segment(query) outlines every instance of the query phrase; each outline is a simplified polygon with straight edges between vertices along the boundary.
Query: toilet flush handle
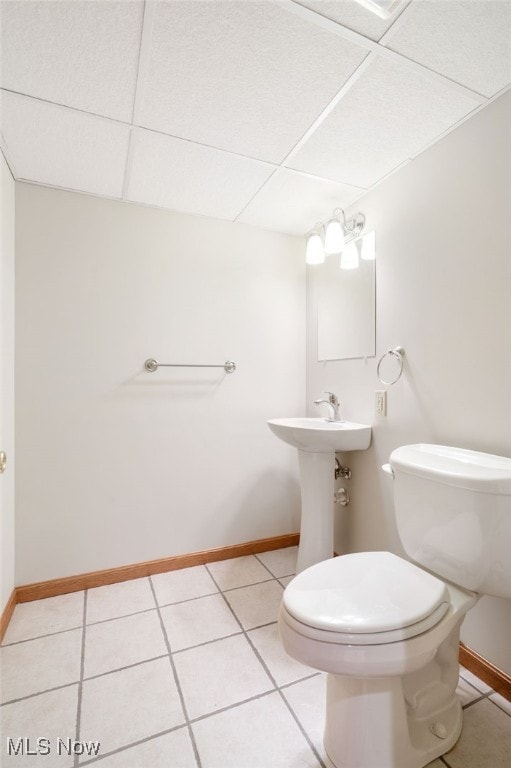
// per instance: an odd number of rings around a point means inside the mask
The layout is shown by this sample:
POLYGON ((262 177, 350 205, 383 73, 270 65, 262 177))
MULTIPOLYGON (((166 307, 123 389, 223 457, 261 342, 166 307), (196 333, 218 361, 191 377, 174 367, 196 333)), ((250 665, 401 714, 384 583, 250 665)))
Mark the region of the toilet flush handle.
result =
POLYGON ((394 469, 393 468, 390 464, 387 463, 382 465, 382 470, 393 478, 395 477, 394 469))

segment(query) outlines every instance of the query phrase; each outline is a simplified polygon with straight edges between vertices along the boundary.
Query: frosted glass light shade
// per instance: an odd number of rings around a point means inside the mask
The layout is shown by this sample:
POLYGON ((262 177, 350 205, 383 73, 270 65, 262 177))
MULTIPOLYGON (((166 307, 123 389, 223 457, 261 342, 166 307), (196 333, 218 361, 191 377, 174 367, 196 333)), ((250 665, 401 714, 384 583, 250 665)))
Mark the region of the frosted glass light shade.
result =
POLYGON ((340 253, 343 249, 345 241, 343 228, 339 220, 331 219, 327 224, 326 228, 324 249, 327 254, 333 254, 340 253))
POLYGON ((310 265, 322 264, 325 260, 325 254, 321 237, 318 233, 312 233, 307 237, 306 250, 306 263, 310 265))
POLYGON ((345 270, 354 269, 358 268, 359 264, 359 256, 357 247, 355 242, 351 242, 343 251, 341 255, 340 268, 345 270))
POLYGON ((375 233, 374 231, 367 234, 362 238, 361 243, 361 258, 365 260, 375 260, 375 233))

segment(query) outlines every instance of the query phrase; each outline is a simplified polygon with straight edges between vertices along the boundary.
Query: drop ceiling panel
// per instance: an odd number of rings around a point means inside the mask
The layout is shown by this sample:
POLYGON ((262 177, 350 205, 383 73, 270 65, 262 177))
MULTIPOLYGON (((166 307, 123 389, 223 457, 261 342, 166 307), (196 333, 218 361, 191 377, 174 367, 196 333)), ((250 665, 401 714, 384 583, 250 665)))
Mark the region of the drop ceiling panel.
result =
POLYGON ((319 128, 290 161, 291 167, 327 178, 360 187, 369 187, 402 163, 419 152, 476 107, 477 103, 442 84, 390 61, 376 58, 319 128))
POLYGON ((393 50, 430 68, 488 97, 494 95, 511 81, 511 2, 507 0, 436 0, 436 2, 413 2, 402 24, 396 30, 395 34, 391 31, 386 45, 393 50))
POLYGON ((256 158, 280 163, 365 57, 366 51, 306 22, 271 2, 197 2, 159 2, 154 5, 153 29, 139 97, 140 108, 137 112, 137 122, 145 127, 256 158))
POLYGON ((274 168, 270 165, 139 128, 134 133, 133 157, 128 190, 126 196, 129 200, 176 210, 233 220, 271 174, 274 168))
POLYGON ((353 0, 296 0, 298 4, 310 9, 374 41, 378 41, 394 22, 396 15, 389 19, 381 19, 374 13, 358 4, 353 0))
POLYGON ((319 221, 324 220, 335 208, 347 206, 363 194, 364 190, 308 176, 291 170, 281 169, 274 174, 241 214, 238 221, 260 227, 296 235, 304 235, 319 221))
POLYGON ((4 88, 98 114, 129 121, 132 116, 143 15, 143 2, 136 0, 128 2, 109 2, 90 0, 73 0, 73 2, 1 2, 2 29, 1 84, 4 88))
POLYGON ((111 197, 121 197, 130 128, 129 127, 67 108, 7 92, 1 92, 1 131, 5 140, 7 154, 16 178, 111 197))

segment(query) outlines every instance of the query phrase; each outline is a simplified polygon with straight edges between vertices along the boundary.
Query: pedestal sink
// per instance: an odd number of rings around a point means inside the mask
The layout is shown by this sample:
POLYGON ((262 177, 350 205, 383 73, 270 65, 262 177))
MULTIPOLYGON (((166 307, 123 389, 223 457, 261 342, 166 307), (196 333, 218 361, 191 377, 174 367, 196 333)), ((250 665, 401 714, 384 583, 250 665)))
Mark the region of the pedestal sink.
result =
POLYGON ((371 436, 371 426, 345 421, 335 422, 320 418, 296 418, 270 419, 267 424, 275 435, 298 450, 301 487, 301 501, 302 505, 299 549, 297 565, 297 573, 318 562, 333 557, 333 502, 335 475, 335 451, 365 450, 369 447, 371 436))

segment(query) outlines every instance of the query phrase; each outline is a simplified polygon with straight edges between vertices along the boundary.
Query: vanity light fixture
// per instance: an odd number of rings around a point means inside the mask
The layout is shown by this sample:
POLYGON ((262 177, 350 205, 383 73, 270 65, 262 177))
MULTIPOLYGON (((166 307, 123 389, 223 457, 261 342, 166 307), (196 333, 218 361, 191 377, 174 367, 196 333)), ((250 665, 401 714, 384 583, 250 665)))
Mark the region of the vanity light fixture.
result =
POLYGON ((336 209, 333 214, 333 217, 326 223, 324 249, 326 254, 330 255, 332 254, 341 253, 345 244, 344 226, 345 220, 344 212, 340 209, 336 209))
POLYGON ((321 230, 321 224, 317 224, 313 231, 308 234, 306 244, 306 263, 310 265, 315 265, 323 263, 325 260, 325 253, 320 232, 321 230))
MULTIPOLYGON (((346 246, 360 236, 365 224, 365 216, 361 213, 357 213, 348 220, 342 208, 337 208, 326 222, 316 224, 314 228, 306 237, 306 263, 310 265, 322 264, 325 260, 325 255, 343 253, 346 246), (322 236, 324 232, 324 243, 322 236)), ((357 254, 357 263, 358 267, 358 251, 357 254)), ((352 252, 351 261, 354 257, 352 252)))

